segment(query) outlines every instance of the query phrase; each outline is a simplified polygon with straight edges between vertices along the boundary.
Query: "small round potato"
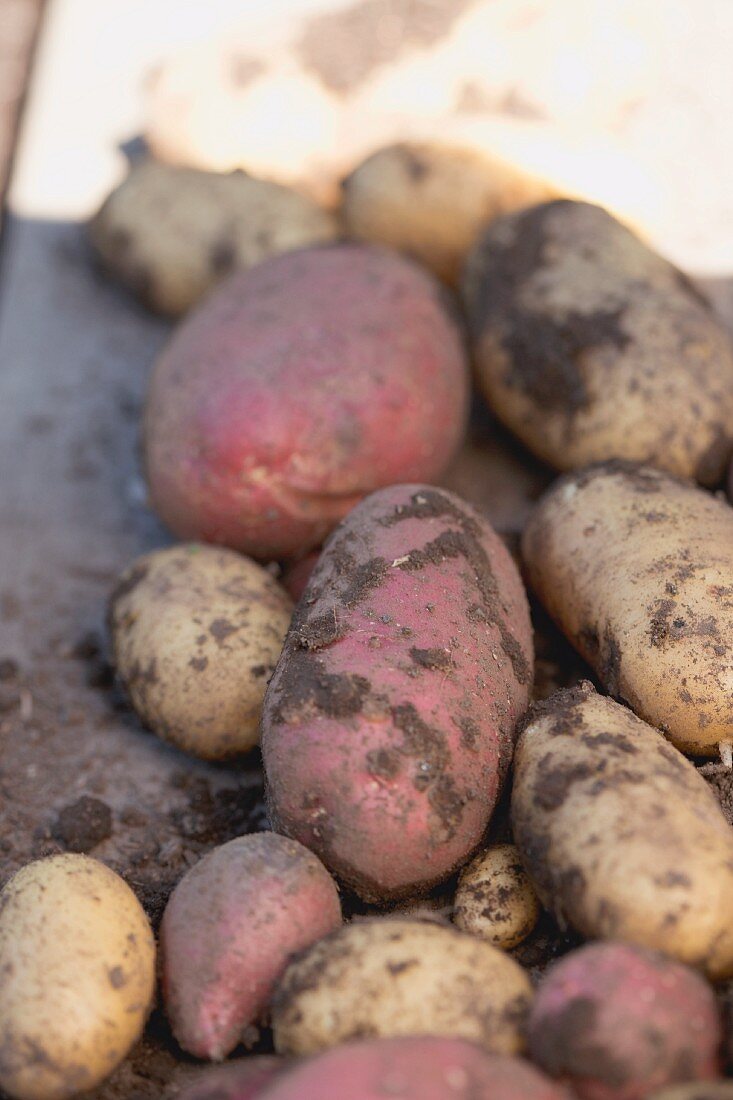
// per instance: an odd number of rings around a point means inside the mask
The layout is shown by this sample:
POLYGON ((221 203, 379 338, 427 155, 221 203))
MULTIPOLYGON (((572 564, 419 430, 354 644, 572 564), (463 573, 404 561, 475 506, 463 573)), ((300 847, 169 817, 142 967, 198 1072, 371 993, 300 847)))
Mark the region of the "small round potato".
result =
POLYGON ((523 941, 536 925, 540 912, 540 906, 535 890, 521 863, 516 847, 512 844, 499 844, 479 853, 461 873, 455 898, 454 923, 463 931, 480 937, 503 949, 510 949, 523 941))
POLYGON ((0 1036, 0 1087, 17 1100, 62 1100, 95 1087, 115 1069, 141 1035, 155 988, 155 947, 152 931, 140 904, 125 882, 106 866, 82 854, 62 854, 31 863, 11 878, 0 895, 0 1036))
POLYGON ((465 256, 480 230, 500 215, 550 198, 549 188, 500 160, 468 148, 417 142, 387 146, 372 154, 347 177, 343 185, 343 214, 348 235, 385 244, 412 255, 449 283, 456 283, 465 256))
POLYGON ((733 444, 733 349, 729 334, 685 275, 647 247, 600 206, 560 199, 499 218, 482 234, 467 261, 464 285, 479 384, 493 412, 539 457, 561 471, 615 458, 648 463, 713 486, 721 479, 733 444))
POLYGON ((141 720, 156 733, 182 749, 204 759, 220 759, 250 750, 258 742, 260 713, 267 681, 278 659, 293 607, 287 594, 263 567, 232 551, 195 543, 156 551, 137 559, 122 575, 110 599, 109 618, 114 664, 141 720))
POLYGON ((337 220, 306 197, 280 184, 251 177, 240 170, 223 174, 161 164, 149 159, 135 165, 125 180, 110 194, 90 225, 91 241, 105 268, 149 308, 166 315, 179 316, 191 308, 229 271, 248 268, 272 255, 312 244, 332 240, 340 234, 337 220))
POLYGON ((527 973, 512 959, 489 944, 442 925, 406 919, 373 919, 351 923, 320 941, 287 969, 273 1001, 273 1025, 276 1049, 285 1054, 311 1054, 357 1037, 389 1037, 403 1035, 439 1035, 472 1039, 495 1053, 515 1054, 524 1046, 524 1025, 533 993, 527 973))

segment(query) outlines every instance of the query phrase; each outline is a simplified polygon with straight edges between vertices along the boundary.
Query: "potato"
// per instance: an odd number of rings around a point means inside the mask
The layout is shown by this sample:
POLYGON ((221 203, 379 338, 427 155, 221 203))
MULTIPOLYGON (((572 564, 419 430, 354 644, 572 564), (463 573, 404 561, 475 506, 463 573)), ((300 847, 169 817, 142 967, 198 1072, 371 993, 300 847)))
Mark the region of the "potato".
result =
POLYGON ((251 1056, 237 1059, 222 1065, 205 1069, 188 1085, 176 1095, 176 1100, 258 1100, 266 1086, 271 1085, 276 1077, 289 1065, 285 1060, 266 1056, 251 1056))
POLYGON ((733 510, 724 501, 652 469, 611 462, 568 477, 553 486, 532 515, 524 532, 522 550, 529 580, 547 609, 586 660, 593 666, 605 688, 647 721, 661 729, 680 750, 701 755, 716 755, 720 743, 731 739, 733 668, 731 661, 733 626, 733 510))
POLYGON ((109 621, 114 663, 138 715, 154 732, 185 751, 206 759, 220 759, 250 750, 258 743, 260 714, 267 681, 277 661, 291 617, 292 605, 289 597, 267 571, 255 563, 229 550, 194 544, 159 550, 138 558, 123 573, 110 598, 109 621))
POLYGON ((568 922, 586 937, 623 940, 662 951, 682 961, 706 970, 713 979, 733 975, 733 832, 723 817, 716 797, 694 767, 657 732, 625 708, 600 695, 587 683, 560 692, 532 709, 516 748, 511 811, 513 834, 523 862, 544 904, 563 922, 568 922))
POLYGON ((653 1100, 733 1100, 733 1079, 699 1082, 690 1082, 669 1086, 653 1094, 653 1100))
POLYGON ((135 163, 126 179, 110 194, 90 225, 91 242, 106 269, 149 308, 174 317, 185 313, 229 271, 248 268, 270 256, 318 242, 333 240, 340 230, 335 217, 304 196, 276 183, 252 177, 241 171, 221 174, 161 164, 151 159, 135 163))
POLYGON ((455 897, 454 922, 459 929, 484 939, 503 949, 513 948, 524 940, 534 928, 540 915, 540 906, 533 886, 522 866, 516 847, 512 844, 497 844, 478 854, 461 873, 455 897))
POLYGON ((550 198, 550 190, 547 185, 520 172, 505 162, 468 148, 422 142, 405 142, 380 148, 359 165, 343 182, 343 216, 349 236, 386 244, 416 257, 437 275, 450 283, 456 283, 465 256, 480 230, 500 215, 550 198))
POLYGON ((684 275, 650 250, 600 207, 562 199, 498 219, 479 239, 467 262, 464 285, 480 385, 493 411, 539 457, 562 471, 613 458, 643 461, 712 486, 720 480, 733 444, 733 348, 725 329, 684 275))
POLYGON ((524 1028, 532 993, 528 975, 514 960, 496 948, 446 926, 416 920, 377 918, 350 923, 317 943, 288 967, 277 989, 272 1008, 275 1048, 282 1054, 309 1055, 354 1038, 414 1035, 442 1035, 474 1040, 495 1053, 514 1054, 524 1047, 524 1028))
POLYGON ((153 998, 155 983, 155 946, 152 931, 140 904, 126 883, 106 866, 82 854, 62 854, 30 863, 13 876, 0 893, 0 971, 3 980, 0 1001, 0 1088, 16 1100, 62 1100, 97 1086, 118 1066, 141 1035, 153 998))
POLYGON ((161 951, 164 1004, 174 1035, 183 1048, 198 1057, 219 1060, 225 1057, 266 1009, 274 987, 290 958, 338 926, 341 921, 340 901, 334 882, 314 855, 292 840, 270 833, 242 836, 212 850, 179 881, 165 909, 161 926, 161 951))
POLYGON ((712 988, 692 970, 657 953, 628 944, 610 942, 589 945, 568 954, 546 972, 533 1002, 528 1025, 528 1045, 531 1058, 545 1071, 567 1083, 582 1100, 640 1100, 666 1084, 680 1081, 703 1080, 718 1076, 721 1024, 712 988))
POLYGON ((261 1094, 263 1100, 383 1100, 387 1097, 397 1097, 401 1100, 498 1100, 566 1100, 568 1093, 521 1059, 488 1053, 474 1044, 460 1039, 430 1036, 376 1039, 350 1043, 305 1061, 281 1077, 261 1094))
POLYGON ((532 678, 532 640, 526 597, 514 563, 489 524, 456 495, 429 486, 399 485, 374 493, 348 516, 326 545, 299 604, 263 708, 262 745, 271 817, 275 827, 315 850, 329 868, 368 902, 416 895, 449 876, 480 844, 511 759, 516 721, 528 704, 532 678))
POLYGON ((317 546, 349 509, 373 489, 402 480, 432 480, 445 468, 462 439, 467 415, 468 381, 465 353, 457 325, 445 307, 438 282, 406 259, 367 245, 338 245, 290 252, 228 279, 177 331, 154 368, 145 411, 144 434, 147 474, 153 505, 176 535, 225 544, 265 560, 304 554, 317 546))

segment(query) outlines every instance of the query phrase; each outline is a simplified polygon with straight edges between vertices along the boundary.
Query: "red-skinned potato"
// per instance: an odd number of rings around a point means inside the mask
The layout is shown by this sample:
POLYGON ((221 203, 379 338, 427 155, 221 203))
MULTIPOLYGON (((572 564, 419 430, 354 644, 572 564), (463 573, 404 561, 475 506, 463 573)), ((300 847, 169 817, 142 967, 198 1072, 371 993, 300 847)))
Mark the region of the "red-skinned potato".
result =
POLYGON ((693 1080, 706 1080, 718 1076, 721 1024, 712 989, 700 975, 680 963, 640 947, 618 942, 591 944, 569 954, 551 967, 540 985, 529 1017, 528 1044, 531 1058, 548 1073, 566 1082, 582 1100, 640 1100, 667 1084, 693 1080))
POLYGON ((240 1058, 219 1066, 207 1068, 197 1075, 193 1081, 178 1094, 176 1100, 255 1100, 262 1095, 262 1091, 273 1082, 276 1076, 290 1064, 285 1060, 276 1057, 258 1056, 240 1058))
POLYGON ((413 263, 386 250, 363 245, 340 245, 292 251, 228 279, 179 327, 154 368, 144 416, 144 447, 148 483, 154 508, 177 536, 224 544, 262 559, 286 558, 317 546, 349 509, 372 490, 399 481, 435 479, 447 465, 463 436, 467 414, 468 374, 462 337, 436 280, 413 263))
POLYGON ((175 1036, 183 1048, 199 1057, 220 1060, 236 1046, 246 1029, 257 1021, 291 955, 307 947, 341 924, 340 900, 333 881, 314 855, 295 842, 269 832, 237 838, 207 854, 178 884, 167 905, 161 927, 161 951, 164 1004, 175 1036))
POLYGON ((387 1097, 397 1097, 401 1100, 567 1100, 567 1092, 521 1059, 488 1053, 472 1043, 460 1039, 437 1037, 386 1038, 347 1044, 310 1059, 282 1075, 260 1095, 262 1100, 383 1100, 387 1097))
POLYGON ((270 811, 275 827, 315 850, 332 871, 369 902, 413 895, 446 878, 480 844, 511 759, 516 721, 527 706, 532 680, 532 638, 526 597, 514 562, 491 526, 456 495, 429 486, 399 485, 375 493, 352 512, 328 541, 300 603, 264 702, 262 740, 270 811))

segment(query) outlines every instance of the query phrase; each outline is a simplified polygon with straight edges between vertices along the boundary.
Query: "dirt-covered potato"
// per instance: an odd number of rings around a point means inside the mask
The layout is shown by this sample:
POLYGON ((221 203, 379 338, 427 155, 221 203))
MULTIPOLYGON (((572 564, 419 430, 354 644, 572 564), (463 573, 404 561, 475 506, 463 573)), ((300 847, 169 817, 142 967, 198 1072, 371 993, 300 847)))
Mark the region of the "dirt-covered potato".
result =
POLYGON ((733 834, 712 791, 693 765, 658 732, 620 705, 599 694, 587 683, 559 692, 531 710, 516 748, 511 809, 513 834, 523 862, 544 904, 558 917, 588 937, 623 940, 662 951, 717 978, 733 976, 733 834))
POLYGON ((469 382, 466 355, 458 324, 436 279, 416 264, 388 250, 369 245, 344 243, 290 252, 229 277, 178 329, 153 369, 142 429, 151 503, 176 535, 232 546, 262 560, 299 557, 318 546, 343 516, 370 491, 401 481, 433 481, 446 468, 463 438, 468 410, 469 382))
POLYGON ((151 159, 134 164, 128 176, 108 197, 90 225, 91 242, 106 269, 151 309, 174 317, 183 314, 208 292, 221 277, 235 269, 245 269, 275 254, 336 238, 340 231, 335 217, 301 194, 279 184, 249 176, 241 171, 222 174, 161 164, 151 159))
POLYGON ((547 185, 513 168, 507 163, 471 149, 458 146, 416 142, 404 142, 379 149, 356 167, 343 183, 343 216, 349 236, 382 243, 414 256, 447 282, 456 283, 465 256, 480 230, 500 215, 548 199, 551 193, 547 185))
POLYGON ((250 750, 258 743, 260 714, 267 681, 277 662, 291 617, 292 603, 284 589, 260 565, 230 550, 190 543, 156 551, 135 560, 122 574, 109 600, 109 622, 114 664, 138 715, 150 729, 183 750, 206 759, 220 759, 250 750))
POLYGON ((164 1002, 174 1035, 183 1048, 199 1057, 218 1060, 226 1056, 261 1015, 290 957, 306 948, 341 924, 340 900, 335 884, 317 857, 296 842, 271 832, 240 837, 212 850, 181 879, 168 902, 161 926, 161 953, 164 1002))
POLYGON ((275 827, 316 851, 326 865, 368 902, 413 896, 450 876, 481 843, 511 761, 516 723, 529 704, 533 667, 531 627, 525 593, 515 563, 489 524, 456 495, 427 485, 397 485, 374 493, 350 513, 326 544, 300 602, 263 706, 262 747, 271 817, 275 827))
POLYGON ((152 931, 141 905, 125 882, 102 863, 80 854, 62 854, 28 864, 7 883, 0 896, 0 1088, 16 1100, 63 1100, 95 1087, 115 1069, 141 1035, 153 998, 155 983, 155 946, 152 931))
POLYGON ((544 496, 524 530, 522 550, 529 581, 556 622, 596 672, 607 690, 660 730, 683 752, 712 756, 733 734, 733 510, 725 501, 653 469, 612 462, 561 479, 544 496))
POLYGON ((261 1094, 261 1100, 386 1100, 391 1097, 397 1100, 489 1100, 570 1100, 567 1091, 522 1059, 488 1053, 476 1044, 461 1039, 430 1036, 373 1039, 345 1044, 297 1064, 294 1069, 283 1074, 261 1094))
POLYGON ((443 1035, 474 1040, 493 1052, 514 1055, 524 1046, 524 1027, 531 999, 531 986, 528 975, 513 959, 493 946, 445 926, 415 920, 376 918, 352 923, 327 936, 289 966, 278 988, 272 1005, 275 1048, 283 1054, 312 1054, 354 1038, 411 1035, 443 1035))
POLYGON ((238 1058, 221 1065, 204 1069, 194 1079, 177 1094, 176 1100, 259 1100, 265 1087, 272 1084, 276 1076, 290 1065, 283 1059, 262 1055, 238 1058))
POLYGON ((506 216, 494 222, 480 238, 467 261, 464 285, 480 386, 494 412, 538 456, 560 470, 614 458, 641 461, 712 485, 720 481, 733 444, 733 348, 726 330, 684 275, 651 251, 601 207, 561 199, 506 216))
POLYGON ((503 949, 511 948, 523 941, 536 925, 540 912, 539 902, 533 886, 523 867, 516 848, 513 844, 497 844, 478 854, 461 873, 455 897, 453 920, 458 928, 488 941, 503 949))
POLYGON ((625 943, 611 942, 588 945, 565 956, 548 970, 538 988, 529 1017, 527 1042, 531 1059, 546 1072, 569 1085, 582 1100, 640 1100, 668 1083, 716 1078, 720 1071, 719 1050, 723 1032, 713 990, 698 973, 660 954, 625 943))

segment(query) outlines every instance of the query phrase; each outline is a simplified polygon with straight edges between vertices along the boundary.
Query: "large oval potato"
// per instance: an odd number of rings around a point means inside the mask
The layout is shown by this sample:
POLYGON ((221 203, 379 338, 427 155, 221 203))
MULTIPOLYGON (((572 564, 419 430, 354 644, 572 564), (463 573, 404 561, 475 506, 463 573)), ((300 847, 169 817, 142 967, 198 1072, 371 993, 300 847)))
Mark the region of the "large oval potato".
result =
POLYGON ((256 1023, 268 1004, 272 992, 290 958, 341 924, 340 900, 335 884, 316 856, 296 842, 271 832, 239 837, 211 851, 180 880, 167 904, 161 926, 161 956, 164 1000, 173 1032, 181 1046, 198 1057, 220 1060, 231 1052, 251 1025, 256 1023))
POLYGON ((304 1061, 282 1075, 261 1094, 261 1100, 386 1100, 389 1096, 401 1100, 560 1100, 569 1100, 569 1093, 522 1059, 489 1053, 473 1043, 460 1039, 430 1036, 373 1039, 345 1044, 304 1061))
POLYGON ((144 439, 147 473, 153 505, 176 535, 225 544, 263 559, 301 555, 315 547, 358 500, 376 488, 402 480, 432 480, 445 468, 461 440, 467 416, 468 376, 465 353, 457 325, 443 303, 440 285, 411 261, 368 245, 340 245, 294 251, 229 278, 178 330, 154 368, 144 416, 144 439))
POLYGON ((499 949, 449 927, 407 919, 378 918, 350 923, 317 943, 287 968, 273 1000, 273 1026, 276 1049, 283 1054, 312 1054, 354 1038, 411 1035, 439 1035, 470 1039, 499 1054, 515 1054, 524 1047, 524 1028, 532 994, 530 979, 520 965, 499 949))
POLYGON ((547 609, 582 655, 593 666, 607 690, 664 733, 682 751, 711 756, 733 735, 733 511, 726 502, 653 469, 610 463, 571 475, 557 482, 542 499, 524 530, 522 550, 529 580, 547 609))
POLYGON ((566 470, 613 458, 646 462, 711 485, 720 480, 733 444, 733 348, 728 334, 684 275, 650 250, 600 207, 561 199, 496 220, 478 241, 466 264, 465 289, 480 385, 492 409, 537 455, 558 469, 566 470))
POLYGON ((95 1087, 115 1069, 141 1035, 153 998, 155 983, 155 946, 152 931, 141 905, 124 880, 100 862, 80 854, 62 854, 28 864, 7 883, 0 895, 0 1087, 16 1100, 63 1100, 95 1087))
POLYGON ((383 243, 413 256, 449 283, 456 283, 464 259, 480 230, 500 215, 550 198, 550 190, 547 185, 524 174, 505 162, 469 148, 425 142, 405 142, 380 148, 356 167, 343 183, 343 216, 349 236, 383 243))
POLYGON ((431 486, 399 485, 374 493, 351 513, 327 542, 297 610, 263 707, 262 745, 271 815, 276 827, 317 851, 328 867, 369 902, 414 894, 447 877, 480 844, 511 759, 516 721, 528 704, 532 678, 532 638, 526 597, 514 562, 491 526, 458 497, 431 486))
POLYGON ((287 594, 265 569, 237 553, 221 548, 192 544, 158 550, 137 559, 124 571, 110 599, 109 620, 114 664, 137 713, 149 728, 181 749, 206 759, 219 759, 248 751, 258 743, 260 714, 267 681, 276 664, 291 617, 292 604, 287 594))
POLYGON ((318 242, 333 240, 339 233, 337 219, 304 196, 272 181, 254 178, 241 171, 224 174, 162 164, 153 160, 143 160, 132 167, 130 173, 105 201, 90 225, 91 242, 107 270, 153 310, 175 317, 186 312, 228 272, 248 268, 272 255, 318 242))
POLYGON ((705 1081, 719 1077, 722 1028, 714 991, 697 972, 656 952, 621 942, 592 943, 569 953, 549 968, 538 987, 528 1022, 528 1047, 532 1060, 546 1072, 566 1083, 581 1100, 641 1100, 665 1085, 682 1081, 705 1081))
POLYGON ((544 905, 587 937, 623 940, 664 952, 717 978, 733 975, 733 835, 710 788, 691 763, 657 732, 622 706, 596 693, 589 683, 557 693, 531 711, 516 748, 511 811, 514 840, 544 905))

